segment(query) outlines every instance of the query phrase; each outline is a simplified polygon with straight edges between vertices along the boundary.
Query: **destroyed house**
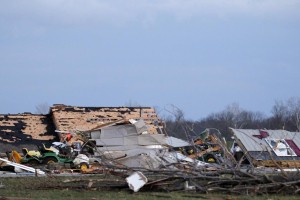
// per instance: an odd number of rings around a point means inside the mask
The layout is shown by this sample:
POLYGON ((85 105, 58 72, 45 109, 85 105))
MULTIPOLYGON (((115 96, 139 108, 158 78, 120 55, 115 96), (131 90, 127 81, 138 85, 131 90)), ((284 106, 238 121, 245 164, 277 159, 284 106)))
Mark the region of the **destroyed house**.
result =
POLYGON ((300 167, 300 132, 291 132, 284 130, 262 130, 240 129, 235 129, 231 128, 234 138, 236 143, 240 148, 247 160, 255 166, 276 167, 284 167, 288 168, 295 167, 300 167))
POLYGON ((55 133, 55 130, 53 125, 52 120, 50 115, 39 115, 28 113, 22 114, 0 114, 0 152, 11 151, 12 149, 20 151, 23 147, 32 148, 36 148, 36 145, 41 145, 42 143, 49 144, 53 141, 57 140, 55 133))
POLYGON ((23 147, 27 147, 29 149, 36 149, 36 145, 44 144, 49 145, 54 141, 62 140, 62 134, 54 132, 57 130, 65 132, 87 131, 99 128, 103 125, 124 119, 133 119, 137 120, 142 119, 148 127, 148 133, 162 133, 162 122, 158 117, 154 109, 150 107, 85 107, 69 106, 60 104, 56 104, 50 108, 49 114, 45 115, 40 115, 28 113, 18 114, 4 114, 0 115, 0 152, 10 151, 13 149, 20 151, 23 147))

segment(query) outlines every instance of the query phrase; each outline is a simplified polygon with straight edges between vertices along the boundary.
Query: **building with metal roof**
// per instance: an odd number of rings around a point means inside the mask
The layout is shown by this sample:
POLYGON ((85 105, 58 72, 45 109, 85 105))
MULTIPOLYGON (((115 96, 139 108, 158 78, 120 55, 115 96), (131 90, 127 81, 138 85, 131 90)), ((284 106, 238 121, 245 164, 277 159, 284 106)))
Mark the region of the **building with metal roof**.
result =
MULTIPOLYGON (((230 128, 234 137, 236 143, 240 148, 249 162, 256 166, 268 166, 272 167, 277 165, 285 167, 300 167, 300 132, 292 132, 284 130, 266 130, 244 129, 236 129, 230 128)), ((234 148, 231 149, 234 151, 234 148)))

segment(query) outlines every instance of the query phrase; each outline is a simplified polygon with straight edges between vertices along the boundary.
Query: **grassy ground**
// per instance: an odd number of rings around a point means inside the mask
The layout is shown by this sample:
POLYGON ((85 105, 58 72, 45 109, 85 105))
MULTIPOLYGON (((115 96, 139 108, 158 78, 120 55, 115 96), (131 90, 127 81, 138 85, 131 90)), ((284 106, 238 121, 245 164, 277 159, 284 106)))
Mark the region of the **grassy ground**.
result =
POLYGON ((196 199, 219 200, 223 199, 234 200, 263 200, 267 199, 272 200, 293 200, 300 199, 300 196, 265 195, 255 196, 251 195, 247 196, 243 196, 222 194, 202 194, 194 192, 176 191, 178 192, 151 192, 151 190, 143 191, 142 189, 140 192, 134 193, 125 187, 110 189, 104 185, 100 187, 94 187, 88 188, 86 183, 86 181, 95 179, 108 178, 106 177, 86 177, 82 180, 76 178, 77 182, 69 182, 67 186, 65 181, 75 179, 70 177, 48 177, 44 178, 28 177, 24 178, 0 178, 0 184, 4 185, 4 188, 0 188, 0 200, 9 199, 9 200, 42 199, 48 200, 53 199, 57 200, 64 199, 89 199, 93 200, 104 199, 114 199, 112 200, 121 199, 139 199, 143 200, 166 199, 196 199))

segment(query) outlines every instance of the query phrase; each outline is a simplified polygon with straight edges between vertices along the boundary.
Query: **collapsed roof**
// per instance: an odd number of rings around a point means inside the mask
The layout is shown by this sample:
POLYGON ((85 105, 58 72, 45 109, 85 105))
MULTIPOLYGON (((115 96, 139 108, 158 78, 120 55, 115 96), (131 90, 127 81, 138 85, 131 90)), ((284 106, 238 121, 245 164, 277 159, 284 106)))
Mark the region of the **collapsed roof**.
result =
POLYGON ((5 115, 0 115, 0 135, 1 151, 7 151, 13 149, 21 149, 16 147, 23 146, 29 144, 37 145, 42 143, 46 143, 55 140, 56 135, 54 133, 54 127, 50 115, 37 115, 29 113, 23 113, 25 114, 5 115))
POLYGON ((271 166, 275 166, 278 164, 285 167, 293 167, 300 166, 300 132, 291 132, 284 130, 264 130, 242 129, 236 129, 230 128, 233 134, 236 142, 240 147, 249 161, 256 165, 271 166))
POLYGON ((51 115, 52 113, 54 123, 57 130, 66 131, 75 131, 73 130, 86 131, 91 130, 96 128, 100 125, 126 118, 129 119, 134 119, 136 120, 143 119, 149 127, 149 133, 157 133, 156 125, 162 125, 162 121, 158 117, 156 113, 154 108, 148 107, 81 107, 61 105, 55 105, 50 109, 51 115))

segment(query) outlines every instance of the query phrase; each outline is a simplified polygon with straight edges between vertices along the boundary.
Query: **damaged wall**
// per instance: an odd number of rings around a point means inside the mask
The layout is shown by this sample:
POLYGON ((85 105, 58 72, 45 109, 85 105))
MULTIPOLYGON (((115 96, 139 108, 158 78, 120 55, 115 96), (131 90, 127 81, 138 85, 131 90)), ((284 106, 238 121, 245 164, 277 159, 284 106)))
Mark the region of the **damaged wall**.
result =
POLYGON ((78 107, 62 105, 56 105, 51 108, 51 113, 53 116, 55 126, 57 130, 64 131, 75 131, 73 130, 86 131, 91 130, 102 124, 111 122, 125 118, 138 120, 139 119, 143 119, 146 124, 150 126, 149 131, 151 133, 158 133, 154 125, 157 124, 161 124, 161 121, 158 117, 154 109, 150 107, 78 107))
POLYGON ((28 146, 35 147, 43 143, 48 144, 57 139, 56 136, 54 126, 50 115, 36 115, 29 113, 20 114, 10 115, 11 114, 4 115, 0 115, 0 152, 11 151, 12 149, 19 150, 24 147, 30 147, 28 146))

